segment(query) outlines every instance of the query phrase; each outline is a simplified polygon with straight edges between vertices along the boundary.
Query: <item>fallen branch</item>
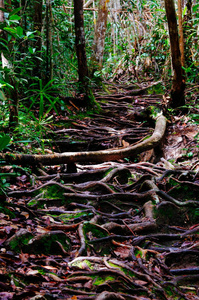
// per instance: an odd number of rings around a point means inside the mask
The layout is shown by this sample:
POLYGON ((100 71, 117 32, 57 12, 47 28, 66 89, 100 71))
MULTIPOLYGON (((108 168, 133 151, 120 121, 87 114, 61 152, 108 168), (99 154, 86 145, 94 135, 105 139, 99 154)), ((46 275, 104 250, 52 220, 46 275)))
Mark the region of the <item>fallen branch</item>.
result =
POLYGON ((97 151, 73 152, 68 152, 59 154, 37 155, 22 154, 4 153, 0 153, 0 160, 5 161, 5 163, 12 163, 22 165, 36 165, 40 163, 43 165, 50 165, 65 164, 73 162, 97 162, 99 163, 107 161, 123 159, 126 157, 134 156, 143 152, 151 149, 158 145, 162 139, 165 133, 166 127, 166 119, 163 115, 157 116, 156 122, 155 129, 151 137, 135 145, 129 146, 124 148, 112 149, 97 151))

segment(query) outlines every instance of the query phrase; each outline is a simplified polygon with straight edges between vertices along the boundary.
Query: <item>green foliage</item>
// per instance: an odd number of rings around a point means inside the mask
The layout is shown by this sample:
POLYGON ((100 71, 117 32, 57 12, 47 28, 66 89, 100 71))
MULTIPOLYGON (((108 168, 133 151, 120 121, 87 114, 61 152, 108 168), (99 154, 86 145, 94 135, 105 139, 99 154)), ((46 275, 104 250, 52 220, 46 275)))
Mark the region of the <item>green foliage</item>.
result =
POLYGON ((39 108, 39 117, 38 115, 39 121, 40 121, 44 120, 53 108, 58 115, 57 107, 56 109, 56 103, 58 102, 59 98, 55 96, 60 86, 59 84, 53 84, 54 80, 49 81, 46 85, 43 86, 42 80, 38 78, 39 84, 39 86, 37 83, 33 83, 30 87, 26 94, 28 94, 27 99, 29 99, 29 100, 31 104, 28 109, 28 111, 31 111, 31 109, 37 107, 38 104, 39 108), (45 112, 45 108, 46 106, 47 110, 45 112))
POLYGON ((190 114, 189 116, 191 117, 191 121, 197 125, 199 125, 199 114, 190 114))
MULTIPOLYGON (((20 99, 18 132, 13 133, 16 140, 25 140, 24 147, 30 141, 36 141, 44 151, 44 144, 45 132, 52 120, 51 112, 59 114, 60 110, 66 110, 65 100, 60 100, 59 93, 63 96, 74 96, 79 90, 76 53, 75 52, 75 38, 73 9, 65 8, 70 5, 67 1, 57 0, 52 2, 52 14, 50 20, 49 30, 52 37, 52 57, 48 57, 47 46, 47 35, 45 22, 40 36, 34 27, 34 6, 33 2, 28 2, 25 10, 20 9, 18 1, 12 2, 12 7, 10 11, 3 10, 5 14, 5 21, 0 24, 0 28, 4 33, 0 38, 0 45, 5 58, 4 63, 0 65, 0 100, 2 104, 0 108, 0 128, 4 129, 9 123, 9 107, 8 100, 14 87, 17 91, 20 99), (52 59, 53 71, 53 79, 47 82, 47 63, 52 59), (39 51, 35 45, 38 35, 42 41, 42 46, 39 51), (11 78, 16 82, 14 86, 11 78)), ((119 18, 112 10, 109 15, 106 34, 103 66, 101 70, 90 74, 91 78, 88 81, 89 89, 87 93, 87 100, 90 104, 89 111, 94 107, 96 112, 101 110, 93 95, 92 89, 101 85, 103 79, 118 79, 126 73, 129 81, 136 81, 145 77, 158 78, 162 77, 166 79, 171 75, 170 48, 165 12, 158 0, 142 1, 135 1, 129 0, 121 3, 122 12, 119 18)), ((198 63, 199 58, 198 43, 198 23, 199 15, 197 2, 192 7, 192 19, 186 26, 186 47, 191 50, 191 58, 185 69, 187 81, 193 83, 197 82, 199 74, 198 63)), ((89 69, 94 70, 93 62, 94 20, 97 16, 92 10, 84 10, 86 46, 89 69)), ((163 85, 158 85, 148 92, 164 94, 163 85)), ((46 7, 45 2, 42 9, 44 14, 46 7)), ((197 117, 193 116, 193 120, 197 123, 197 117)), ((186 8, 183 13, 186 17, 186 8)))
POLYGON ((0 173, 0 196, 6 196, 7 189, 8 189, 10 185, 11 184, 7 183, 6 176, 4 173, 0 173))
MULTIPOLYGON (((9 183, 7 183, 6 177, 9 176, 10 176, 10 174, 0 173, 0 196, 6 196, 6 192, 8 187, 9 187, 9 183)), ((8 145, 10 142, 10 136, 6 134, 2 133, 0 135, 0 151, 4 150, 8 145)))
POLYGON ((2 133, 2 135, 0 132, 0 151, 4 150, 8 145, 10 143, 10 139, 11 140, 9 135, 7 134, 2 133))

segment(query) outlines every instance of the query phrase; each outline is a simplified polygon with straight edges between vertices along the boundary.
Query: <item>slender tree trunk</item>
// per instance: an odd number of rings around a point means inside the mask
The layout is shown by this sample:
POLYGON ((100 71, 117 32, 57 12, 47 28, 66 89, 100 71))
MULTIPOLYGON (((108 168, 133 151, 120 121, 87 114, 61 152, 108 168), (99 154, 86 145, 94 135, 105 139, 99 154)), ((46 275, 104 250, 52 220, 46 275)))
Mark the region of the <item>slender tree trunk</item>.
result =
POLYGON ((84 85, 87 81, 88 73, 87 59, 86 55, 85 42, 84 23, 83 7, 84 1, 82 0, 74 0, 74 10, 75 24, 75 28, 76 40, 75 38, 76 51, 78 62, 78 70, 79 80, 80 84, 84 85))
POLYGON ((42 0, 35 0, 34 3, 34 16, 33 20, 34 24, 34 31, 37 31, 37 35, 36 40, 34 45, 37 51, 41 51, 42 40, 41 40, 42 22, 42 0))
POLYGON ((83 105, 88 108, 92 108, 93 109, 95 107, 99 108, 99 106, 95 100, 91 87, 89 86, 88 69, 86 51, 85 39, 84 26, 84 22, 83 7, 84 1, 82 0, 74 0, 74 6, 75 28, 75 33, 76 37, 75 41, 76 51, 78 62, 78 71, 80 87, 79 89, 80 93, 83 93, 84 97, 84 101, 83 105))
POLYGON ((46 76, 45 81, 46 83, 53 79, 53 72, 52 55, 52 31, 51 33, 52 27, 52 9, 50 0, 46 0, 46 76))
POLYGON ((182 0, 178 0, 178 12, 179 28, 179 41, 181 57, 181 61, 182 67, 185 67, 185 62, 184 47, 184 43, 183 30, 182 13, 182 0))
MULTIPOLYGON (((188 0, 186 4, 187 10, 186 15, 185 15, 183 20, 184 26, 184 32, 185 50, 185 62, 186 68, 188 68, 192 65, 193 61, 192 56, 192 46, 193 40, 191 35, 190 34, 190 30, 192 30, 193 23, 192 20, 192 0, 188 0), (188 41, 190 42, 187 42, 188 41)), ((187 73, 187 76, 189 76, 189 73, 187 73)))
MULTIPOLYGON (((0 11, 0 23, 3 23, 5 20, 4 12, 1 10, 0 11)), ((3 39, 7 39, 5 31, 4 31, 0 29, 0 35, 3 39)), ((5 0, 0 0, 0 8, 4 9, 5 8, 4 1, 5 0)))
POLYGON ((6 67, 4 74, 5 80, 5 82, 12 86, 12 88, 8 87, 6 91, 7 99, 8 99, 9 113, 9 127, 12 131, 18 124, 18 115, 19 99, 18 94, 17 83, 15 77, 15 76, 13 73, 12 65, 9 62, 4 56, 2 52, 1 54, 2 66, 4 68, 6 67))
POLYGON ((15 129, 18 125, 19 121, 18 119, 19 99, 17 86, 15 78, 12 74, 9 79, 10 83, 13 87, 13 89, 10 89, 9 98, 9 108, 10 112, 9 119, 9 128, 11 129, 15 129))
POLYGON ((98 15, 96 25, 95 35, 94 44, 94 48, 95 60, 97 64, 100 68, 102 67, 103 57, 104 52, 105 36, 106 31, 107 23, 108 10, 107 5, 109 1, 110 0, 100 0, 99 3, 98 11, 98 15))
MULTIPOLYGON (((34 3, 34 14, 33 21, 34 31, 38 32, 37 33, 36 39, 34 45, 34 46, 36 49, 36 56, 40 58, 41 58, 42 40, 41 34, 42 28, 42 0, 35 0, 34 3)), ((33 71, 33 75, 41 77, 41 60, 36 58, 35 61, 35 66, 33 71)))
POLYGON ((181 57, 179 43, 178 31, 176 13, 175 11, 174 0, 165 0, 165 7, 169 30, 170 43, 172 60, 172 64, 174 73, 171 91, 171 107, 176 108, 185 104, 185 97, 184 95, 185 83, 181 61, 181 57))
MULTIPOLYGON (((0 12, 0 22, 4 22, 4 13, 1 9, 0 12)), ((4 0, 0 0, 0 8, 4 8, 4 0)))
MULTIPOLYGON (((7 69, 4 74, 5 78, 5 81, 11 85, 12 85, 13 88, 8 87, 7 94, 9 110, 9 128, 11 129, 15 128, 18 124, 18 110, 19 102, 17 86, 16 82, 15 77, 12 73, 12 67, 9 63, 7 59, 4 57, 3 52, 1 52, 1 56, 2 66, 4 68, 6 67, 7 69)), ((4 12, 0 10, 0 22, 4 22, 4 12)), ((4 8, 4 1, 2 0, 0 0, 0 8, 4 8)), ((3 33, 5 32, 0 31, 0 33, 5 40, 6 38, 6 34, 3 33)))

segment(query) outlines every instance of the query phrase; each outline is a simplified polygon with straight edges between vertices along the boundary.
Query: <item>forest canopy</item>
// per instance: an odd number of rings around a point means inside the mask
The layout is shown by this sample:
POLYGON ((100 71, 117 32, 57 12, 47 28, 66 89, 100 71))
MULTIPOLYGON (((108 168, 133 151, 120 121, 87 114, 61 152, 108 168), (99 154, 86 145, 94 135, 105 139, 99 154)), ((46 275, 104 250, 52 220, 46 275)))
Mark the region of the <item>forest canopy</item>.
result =
MULTIPOLYGON (((1 1, 0 21, 1 25, 1 63, 0 67, 1 83, 1 101, 3 101, 1 126, 5 127, 8 123, 8 114, 10 113, 9 127, 18 121, 16 116, 19 110, 19 119, 23 118, 21 114, 25 112, 30 113, 35 104, 39 104, 39 118, 45 118, 51 109, 58 110, 65 109, 65 97, 71 97, 82 92, 81 83, 78 79, 79 70, 83 71, 85 62, 88 66, 84 71, 88 80, 87 85, 94 86, 103 80, 115 81, 140 82, 146 80, 163 79, 166 83, 166 89, 170 87, 174 69, 172 65, 168 26, 165 5, 168 1, 155 0, 151 1, 111 1, 79 1, 83 7, 82 23, 84 27, 85 58, 82 65, 78 69, 77 48, 76 42, 77 34, 75 20, 80 20, 81 14, 75 19, 74 12, 75 1, 34 1, 1 1), (52 96, 54 92, 56 96, 52 96)), ((182 27, 180 43, 184 54, 184 60, 182 64, 183 71, 187 82, 193 83, 198 81, 198 62, 199 58, 198 43, 198 2, 189 0, 183 3, 179 0, 181 11, 175 0, 178 22, 182 20, 182 27)))

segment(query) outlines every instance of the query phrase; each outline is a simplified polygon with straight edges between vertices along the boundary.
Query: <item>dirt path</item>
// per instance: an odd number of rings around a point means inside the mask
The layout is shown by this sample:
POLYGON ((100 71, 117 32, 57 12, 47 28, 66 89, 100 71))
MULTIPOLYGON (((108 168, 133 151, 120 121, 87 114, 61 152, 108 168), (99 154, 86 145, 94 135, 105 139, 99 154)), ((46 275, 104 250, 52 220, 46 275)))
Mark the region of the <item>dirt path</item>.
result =
MULTIPOLYGON (((7 166, 2 168, 2 172, 18 174, 7 178, 10 184, 7 194, 1 201, 0 236, 0 299, 141 299, 198 299, 199 275, 199 253, 198 249, 199 217, 198 195, 199 184, 197 143, 194 138, 197 128, 188 126, 185 118, 179 118, 168 124, 167 134, 163 143, 154 149, 133 157, 98 164, 82 163, 45 167, 39 166, 29 169, 16 166, 7 166)), ((151 106, 161 107, 162 97, 157 95, 124 95, 119 97, 107 96, 97 95, 103 109, 101 113, 78 119, 71 120, 62 116, 49 136, 54 151, 91 151, 107 149, 115 147, 125 147, 144 139, 152 134, 154 124, 144 115, 146 107, 151 106)))

